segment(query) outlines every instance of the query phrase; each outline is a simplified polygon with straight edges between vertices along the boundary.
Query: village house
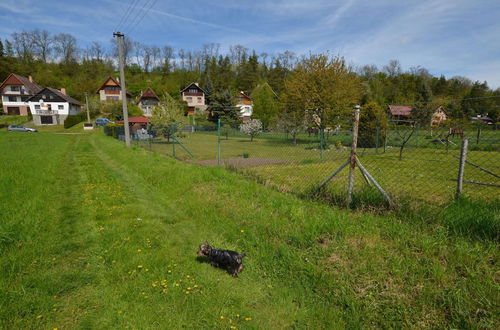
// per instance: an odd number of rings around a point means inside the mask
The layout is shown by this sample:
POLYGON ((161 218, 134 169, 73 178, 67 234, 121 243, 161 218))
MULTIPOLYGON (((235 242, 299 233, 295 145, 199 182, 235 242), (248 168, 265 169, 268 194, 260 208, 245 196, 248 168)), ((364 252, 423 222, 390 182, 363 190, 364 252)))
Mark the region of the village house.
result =
POLYGON ((239 114, 241 118, 244 123, 249 121, 251 118, 253 111, 253 102, 251 98, 242 91, 240 91, 240 92, 236 97, 236 104, 235 106, 239 108, 239 114))
POLYGON ((67 95, 64 87, 59 92, 59 90, 48 87, 41 90, 26 101, 33 116, 33 121, 34 125, 54 125, 63 124, 68 115, 73 115, 78 114, 81 110, 82 106, 78 101, 67 95))
MULTIPOLYGON (((100 101, 122 101, 122 96, 121 87, 118 79, 114 79, 113 77, 109 76, 96 92, 99 96, 100 101)), ((128 91, 126 94, 128 101, 131 97, 131 94, 128 91)))
POLYGON ((445 112, 444 111, 442 106, 439 106, 432 115, 431 120, 431 126, 434 127, 439 126, 447 120, 447 116, 445 112))
POLYGON ((409 106, 391 105, 388 106, 389 110, 390 120, 395 121, 405 121, 410 119, 411 113, 413 109, 409 106))
POLYGON ((140 108, 143 112, 145 116, 151 116, 153 108, 157 105, 160 101, 159 97, 157 96, 151 88, 147 88, 144 92, 142 92, 137 102, 136 103, 140 108))
POLYGON ((0 91, 2 99, 4 113, 10 115, 20 115, 25 116, 29 115, 29 107, 26 101, 32 96, 40 91, 42 89, 33 80, 31 76, 27 78, 18 75, 12 72, 3 82, 0 86, 0 91))
POLYGON ((187 115, 194 115, 198 110, 205 111, 207 107, 205 99, 206 91, 201 88, 197 83, 192 83, 181 90, 182 100, 186 101, 188 106, 187 115))

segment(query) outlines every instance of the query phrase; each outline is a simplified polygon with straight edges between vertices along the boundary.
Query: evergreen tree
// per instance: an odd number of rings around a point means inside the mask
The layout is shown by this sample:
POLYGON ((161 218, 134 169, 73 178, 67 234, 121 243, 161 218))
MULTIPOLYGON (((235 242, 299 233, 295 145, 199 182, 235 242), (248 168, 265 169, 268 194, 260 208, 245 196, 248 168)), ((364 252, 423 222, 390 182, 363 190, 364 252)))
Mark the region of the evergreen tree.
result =
POLYGON ((211 101, 208 107, 208 112, 209 110, 211 120, 216 121, 219 119, 225 124, 229 125, 234 126, 239 122, 239 115, 238 108, 233 105, 233 95, 229 89, 223 89, 225 90, 217 91, 212 94, 211 101))
POLYGON ((3 57, 4 55, 4 47, 2 42, 0 38, 0 57, 3 57))

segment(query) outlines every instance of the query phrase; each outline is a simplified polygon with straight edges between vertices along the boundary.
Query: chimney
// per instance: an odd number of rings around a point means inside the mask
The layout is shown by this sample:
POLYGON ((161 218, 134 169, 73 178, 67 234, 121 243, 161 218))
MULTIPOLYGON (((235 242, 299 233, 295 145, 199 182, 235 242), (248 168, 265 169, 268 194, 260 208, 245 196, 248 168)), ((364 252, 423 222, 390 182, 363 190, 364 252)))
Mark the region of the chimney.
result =
POLYGON ((65 88, 61 88, 60 90, 62 94, 66 95, 66 89, 65 88))
POLYGON ((28 78, 30 82, 33 82, 33 79, 31 75, 28 77, 28 78))

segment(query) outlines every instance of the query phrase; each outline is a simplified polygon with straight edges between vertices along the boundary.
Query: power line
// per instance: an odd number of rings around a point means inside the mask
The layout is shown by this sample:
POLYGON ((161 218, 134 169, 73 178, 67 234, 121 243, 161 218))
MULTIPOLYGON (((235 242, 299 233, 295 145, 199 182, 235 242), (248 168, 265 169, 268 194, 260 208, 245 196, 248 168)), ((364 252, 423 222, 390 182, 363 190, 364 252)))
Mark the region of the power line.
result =
POLYGON ((121 24, 125 22, 125 21, 131 13, 135 8, 139 1, 140 0, 131 0, 130 4, 129 5, 118 23, 115 27, 114 31, 117 31, 121 24))
POLYGON ((140 23, 146 14, 153 6, 158 1, 156 0, 146 0, 144 4, 140 10, 135 12, 137 12, 137 13, 130 21, 128 25, 123 29, 126 30, 131 29, 126 33, 130 35, 130 32, 134 30, 136 26, 140 23), (147 9, 145 8, 149 5, 147 9))

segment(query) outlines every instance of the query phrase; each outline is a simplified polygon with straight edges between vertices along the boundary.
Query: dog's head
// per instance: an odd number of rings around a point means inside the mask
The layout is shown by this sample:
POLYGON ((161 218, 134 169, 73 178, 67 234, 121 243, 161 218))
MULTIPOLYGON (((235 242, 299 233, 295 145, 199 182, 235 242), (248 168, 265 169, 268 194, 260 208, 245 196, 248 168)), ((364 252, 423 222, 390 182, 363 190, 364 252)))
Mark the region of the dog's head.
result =
POLYGON ((199 249, 197 253, 198 256, 208 256, 210 252, 212 249, 207 241, 204 242, 204 243, 199 246, 199 249))

